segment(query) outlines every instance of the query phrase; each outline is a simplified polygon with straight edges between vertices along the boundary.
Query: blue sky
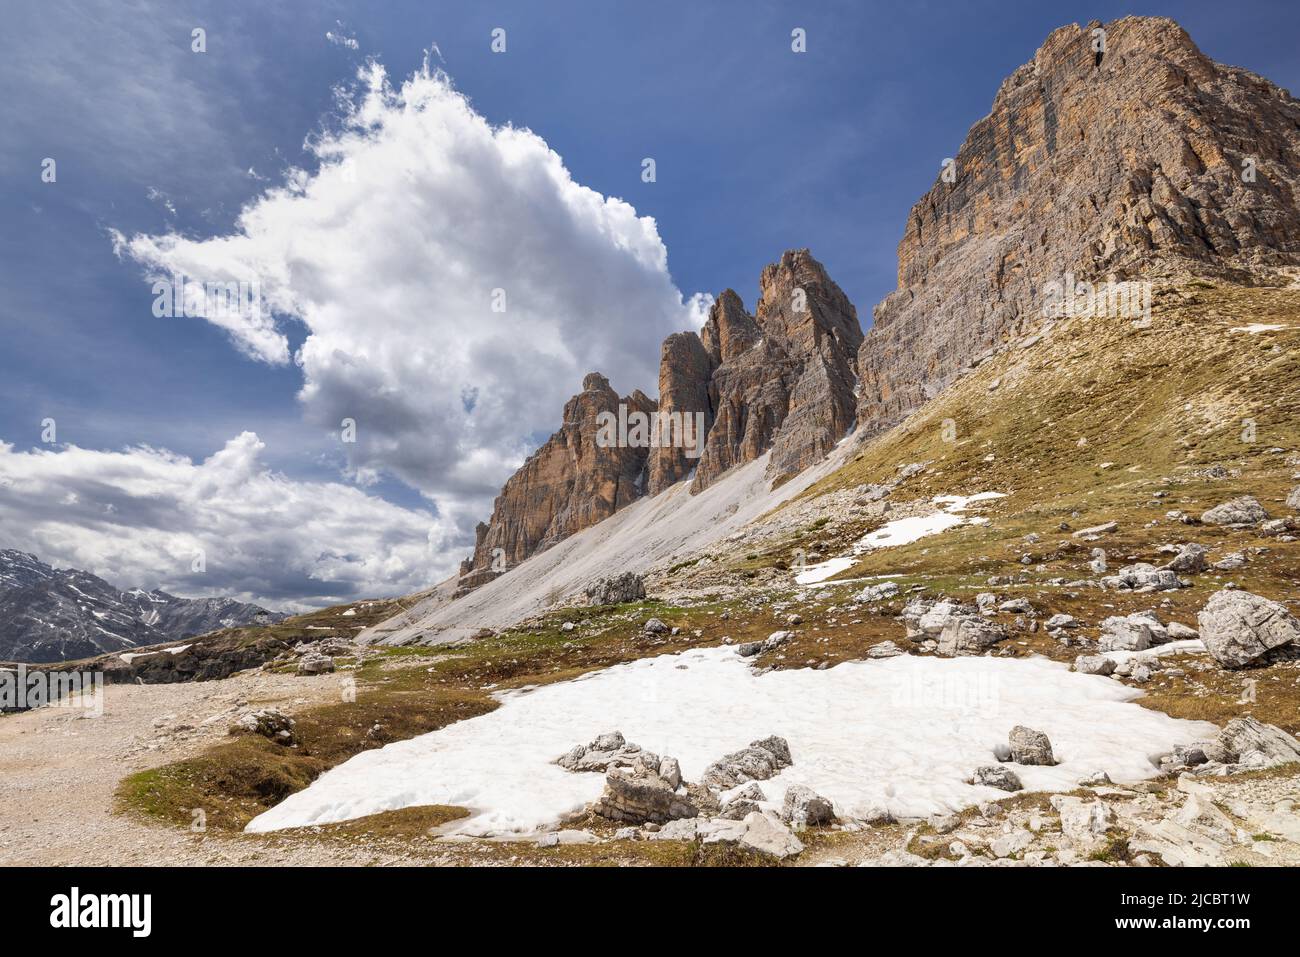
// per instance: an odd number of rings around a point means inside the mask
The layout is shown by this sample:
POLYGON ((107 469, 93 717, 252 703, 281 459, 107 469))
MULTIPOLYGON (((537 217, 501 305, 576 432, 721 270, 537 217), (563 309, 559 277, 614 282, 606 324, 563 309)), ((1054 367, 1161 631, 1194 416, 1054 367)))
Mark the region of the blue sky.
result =
MULTIPOLYGON (((1136 13, 1174 16, 1212 58, 1251 69, 1292 90, 1300 86, 1300 7, 1293 3, 951 3, 766 2, 619 4, 604 2, 166 3, 18 2, 8 4, 0 47, 0 179, 0 325, 0 439, 21 453, 36 447, 107 451, 144 445, 203 462, 244 431, 259 436, 258 462, 295 482, 346 483, 411 515, 444 517, 449 506, 411 474, 429 463, 414 460, 388 469, 379 452, 360 475, 319 415, 304 414, 302 368, 252 359, 209 322, 155 318, 142 263, 115 253, 111 233, 208 239, 232 233, 240 211, 298 166, 312 172, 318 162, 303 140, 332 124, 335 85, 352 83, 368 57, 381 62, 395 85, 420 68, 426 50, 487 123, 529 128, 559 155, 573 181, 653 217, 675 288, 685 297, 734 287, 752 307, 759 270, 788 248, 809 246, 857 305, 862 321, 895 283, 896 247, 908 211, 992 100, 998 85, 1059 25, 1136 13), (808 53, 789 51, 793 27, 807 29, 808 53), (57 445, 41 446, 41 421, 58 422, 57 445), (490 52, 490 31, 507 30, 507 53, 490 52), (190 29, 207 31, 207 53, 192 53, 190 29), (44 157, 57 159, 57 183, 39 178, 44 157), (657 182, 641 182, 642 158, 656 160, 657 182)), ((150 577, 146 545, 127 562, 107 547, 74 547, 49 528, 16 540, 69 561, 95 559, 100 573, 150 577)), ((481 490, 509 472, 502 452, 447 492, 467 512, 486 507, 481 490)), ((520 421, 514 455, 558 423, 560 404, 548 390, 536 396, 545 409, 520 421)), ((616 388, 655 390, 636 364, 613 361, 616 388)), ((235 579, 200 583, 162 569, 151 578, 192 591, 234 586, 235 579)), ((309 328, 288 318, 279 325, 292 352, 305 341, 309 328)), ((463 555, 464 515, 436 547, 463 555)), ((566 396, 579 388, 580 372, 553 393, 566 396)), ((624 304, 611 300, 592 308, 617 314, 624 304)))

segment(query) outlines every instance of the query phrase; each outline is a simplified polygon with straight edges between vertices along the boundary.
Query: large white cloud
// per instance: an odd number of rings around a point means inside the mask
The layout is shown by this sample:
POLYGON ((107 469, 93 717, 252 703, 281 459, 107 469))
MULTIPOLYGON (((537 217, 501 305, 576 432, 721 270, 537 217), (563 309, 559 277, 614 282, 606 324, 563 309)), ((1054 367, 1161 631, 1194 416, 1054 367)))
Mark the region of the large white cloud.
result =
POLYGON ((264 443, 247 431, 199 464, 170 452, 143 447, 108 453, 67 446, 54 450, 19 451, 0 441, 0 529, 4 546, 30 551, 52 564, 86 569, 121 587, 161 587, 184 596, 229 595, 276 608, 303 608, 361 598, 415 592, 450 572, 452 559, 443 553, 448 526, 430 514, 397 506, 343 483, 293 481, 264 467, 258 459, 264 443), (202 551, 204 569, 194 572, 194 559, 202 551))
POLYGON ((233 235, 194 239, 175 234, 116 236, 119 252, 145 265, 150 279, 180 274, 200 282, 256 279, 261 284, 262 310, 213 318, 248 356, 270 363, 299 362, 304 377, 300 397, 309 423, 334 430, 345 417, 357 422, 356 443, 346 447, 353 474, 365 478, 385 469, 436 500, 440 514, 465 530, 490 507, 490 500, 539 435, 558 427, 561 407, 588 371, 601 370, 624 393, 638 387, 654 392, 660 343, 665 334, 700 324, 705 298, 683 299, 668 273, 666 250, 652 218, 639 216, 630 204, 575 183, 558 155, 533 131, 489 124, 441 73, 426 67, 397 87, 388 82, 382 67, 372 62, 361 69, 355 90, 339 96, 340 120, 308 143, 320 162, 319 172, 291 171, 284 186, 269 190, 245 207, 233 235), (305 324, 307 339, 293 357, 283 323, 289 318, 305 324))

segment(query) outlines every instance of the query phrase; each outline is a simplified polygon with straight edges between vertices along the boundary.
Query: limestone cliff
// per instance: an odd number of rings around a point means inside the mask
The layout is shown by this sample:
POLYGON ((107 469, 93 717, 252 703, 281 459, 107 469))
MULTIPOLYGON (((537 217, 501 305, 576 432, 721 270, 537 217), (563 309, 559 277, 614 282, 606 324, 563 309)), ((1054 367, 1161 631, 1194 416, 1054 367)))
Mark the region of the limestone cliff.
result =
POLYGON ((972 127, 955 158, 950 183, 942 176, 912 209, 899 248, 898 289, 881 303, 857 358, 861 384, 856 415, 864 433, 883 430, 931 398, 967 367, 1040 322, 1045 286, 1070 274, 1082 279, 1151 279, 1173 272, 1250 274, 1275 265, 1300 262, 1300 104, 1285 91, 1253 73, 1207 59, 1177 23, 1163 18, 1128 17, 1107 24, 1071 25, 1054 31, 1031 60, 1002 83, 989 114, 972 127))

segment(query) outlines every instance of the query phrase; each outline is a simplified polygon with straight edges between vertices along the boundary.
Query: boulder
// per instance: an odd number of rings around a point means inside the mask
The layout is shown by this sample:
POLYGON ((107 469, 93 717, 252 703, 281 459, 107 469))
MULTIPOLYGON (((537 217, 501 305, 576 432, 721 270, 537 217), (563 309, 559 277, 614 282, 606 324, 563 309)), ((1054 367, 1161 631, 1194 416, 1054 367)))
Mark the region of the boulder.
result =
POLYGON ((646 597, 645 585, 643 576, 630 572, 626 572, 619 575, 599 579, 585 589, 585 594, 592 605, 607 605, 620 604, 642 600, 646 597))
POLYGON ((990 765, 978 767, 974 773, 972 784, 986 786, 1009 792, 1019 791, 1023 789, 1023 785, 1018 775, 1010 769, 999 765, 990 765))
POLYGON ((830 824, 836 819, 832 802, 803 785, 793 785, 786 790, 783 802, 782 819, 797 829, 807 826, 830 824))
POLYGON ((753 742, 747 747, 727 755, 712 763, 705 771, 701 779, 703 784, 717 791, 725 791, 747 782, 771 778, 779 771, 793 764, 788 744, 783 738, 772 736, 753 742))
POLYGON ((1201 545, 1194 543, 1189 543, 1181 546, 1179 552, 1162 568, 1176 574, 1190 574, 1202 572, 1208 567, 1207 550, 1201 545))
POLYGON ((949 615, 938 637, 938 654, 946 656, 954 656, 978 654, 1000 641, 1008 637, 1003 627, 977 614, 965 614, 963 615, 949 615))
POLYGON ((666 633, 671 629, 663 621, 656 617, 652 617, 645 622, 643 629, 646 633, 655 634, 661 634, 666 633))
POLYGON ((782 630, 771 633, 768 638, 763 641, 762 645, 763 651, 769 651, 774 649, 785 643, 794 637, 794 632, 786 630, 782 630))
POLYGON ((1209 652, 1220 664, 1230 668, 1244 667, 1271 650, 1296 641, 1300 636, 1300 623, 1280 603, 1245 591, 1225 589, 1215 593, 1198 615, 1199 633, 1209 652))
POLYGON ((1300 512, 1300 486, 1296 486, 1289 494, 1286 500, 1286 507, 1300 512))
POLYGON ((1114 814, 1102 800, 1086 800, 1079 798, 1055 794, 1050 800, 1051 805, 1059 814, 1062 833, 1080 852, 1088 852, 1103 843, 1107 833, 1114 823, 1114 814))
POLYGON ((1235 527, 1247 527, 1267 520, 1270 516, 1257 499, 1252 496, 1243 496, 1210 508, 1201 514, 1201 521, 1206 524, 1235 527))
POLYGON ((577 772, 605 772, 612 768, 630 768, 639 763, 654 770, 659 770, 661 765, 657 756, 635 744, 628 743, 620 732, 615 731, 602 734, 588 744, 576 746, 555 760, 556 764, 567 770, 577 772))
POLYGON ((1023 765, 1036 765, 1051 766, 1057 763, 1053 756, 1052 746, 1048 737, 1044 733, 1018 724, 1008 734, 1008 744, 1013 762, 1023 765))
POLYGON ((1126 616, 1110 616, 1102 621, 1098 648, 1102 651, 1142 651, 1150 647, 1153 642, 1152 621, 1144 615, 1133 614, 1126 616))
POLYGON ((1075 660, 1074 665, 1075 671, 1084 674, 1108 676, 1115 671, 1116 663, 1110 658, 1103 655, 1078 655, 1075 660))
POLYGON ((1031 604, 1026 598, 1015 598, 1003 602, 998 606, 998 610, 1005 613, 1018 614, 1026 614, 1032 612, 1033 609, 1031 604))
POLYGON ((757 655, 763 651, 764 645, 762 641, 744 642, 737 646, 737 653, 742 657, 752 657, 757 655))
POLYGON ((744 820, 745 829, 738 842, 742 848, 779 859, 784 859, 801 853, 804 847, 797 837, 771 812, 754 811, 750 813, 744 820))
POLYGON ((333 658, 317 652, 309 652, 300 659, 297 666, 297 675, 311 676, 333 672, 337 669, 333 658))
POLYGON ((738 821, 744 820, 751 812, 761 810, 760 803, 765 801, 766 797, 761 787, 755 782, 750 782, 734 792, 721 807, 719 814, 721 818, 738 821))
POLYGON ((1215 747, 1206 753, 1214 755, 1213 759, 1226 763, 1253 763, 1257 766, 1266 767, 1296 762, 1300 762, 1300 740, 1277 726, 1264 724, 1251 717, 1234 718, 1225 726, 1213 743, 1215 747), (1262 761, 1248 762, 1244 759, 1253 754, 1261 755, 1262 761))
POLYGON ((610 820, 636 824, 651 822, 662 824, 671 820, 696 817, 699 812, 692 802, 655 771, 643 765, 637 765, 632 770, 612 769, 606 776, 605 790, 592 808, 595 813, 610 820))
POLYGON ((1102 583, 1108 588, 1139 590, 1164 590, 1177 589, 1180 585, 1177 574, 1173 571, 1166 569, 1160 569, 1148 563, 1137 563, 1121 568, 1116 574, 1102 579, 1102 583))
POLYGON ((677 759, 672 757, 665 757, 659 762, 658 772, 661 778, 665 780, 674 790, 682 784, 682 777, 679 763, 677 759))

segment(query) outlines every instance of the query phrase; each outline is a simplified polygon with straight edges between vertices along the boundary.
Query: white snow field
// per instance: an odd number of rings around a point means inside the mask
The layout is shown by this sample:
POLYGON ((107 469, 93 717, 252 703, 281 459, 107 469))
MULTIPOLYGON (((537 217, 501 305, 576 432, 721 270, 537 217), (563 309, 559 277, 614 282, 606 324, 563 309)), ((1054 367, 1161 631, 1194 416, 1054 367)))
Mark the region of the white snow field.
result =
POLYGON ((401 645, 419 640, 433 645, 467 639, 479 628, 503 629, 550 607, 555 597, 579 594, 585 585, 599 578, 627 571, 644 572, 656 564, 690 555, 710 544, 721 541, 838 468, 855 446, 844 442, 822 462, 807 469, 773 491, 765 476, 768 454, 729 472, 724 478, 697 495, 689 494, 690 481, 682 481, 654 497, 641 499, 602 521, 529 558, 494 580, 453 601, 454 579, 440 584, 429 596, 394 618, 359 633, 358 641, 401 645))
POLYGON ((249 823, 247 831, 259 832, 345 820, 414 805, 464 805, 473 815, 453 828, 458 834, 484 836, 530 833, 597 799, 603 787, 603 774, 567 772, 550 762, 571 748, 613 729, 656 754, 678 757, 685 779, 697 781, 710 762, 772 733, 788 739, 795 765, 761 785, 770 803, 779 804, 788 785, 802 783, 833 800, 840 816, 853 817, 878 804, 901 816, 922 816, 1006 796, 1002 791, 965 783, 977 766, 995 763, 993 749, 1019 723, 1047 733, 1060 763, 1053 767, 1014 767, 1028 790, 1065 791, 1090 772, 1105 770, 1116 783, 1154 776, 1153 756, 1217 732, 1212 724, 1177 720, 1131 703, 1140 693, 1106 677, 1077 674, 1048 659, 957 658, 944 660, 906 655, 889 659, 844 663, 826 670, 800 669, 756 674, 732 648, 713 647, 630 662, 563 683, 500 694, 498 710, 413 739, 359 754, 249 823))

